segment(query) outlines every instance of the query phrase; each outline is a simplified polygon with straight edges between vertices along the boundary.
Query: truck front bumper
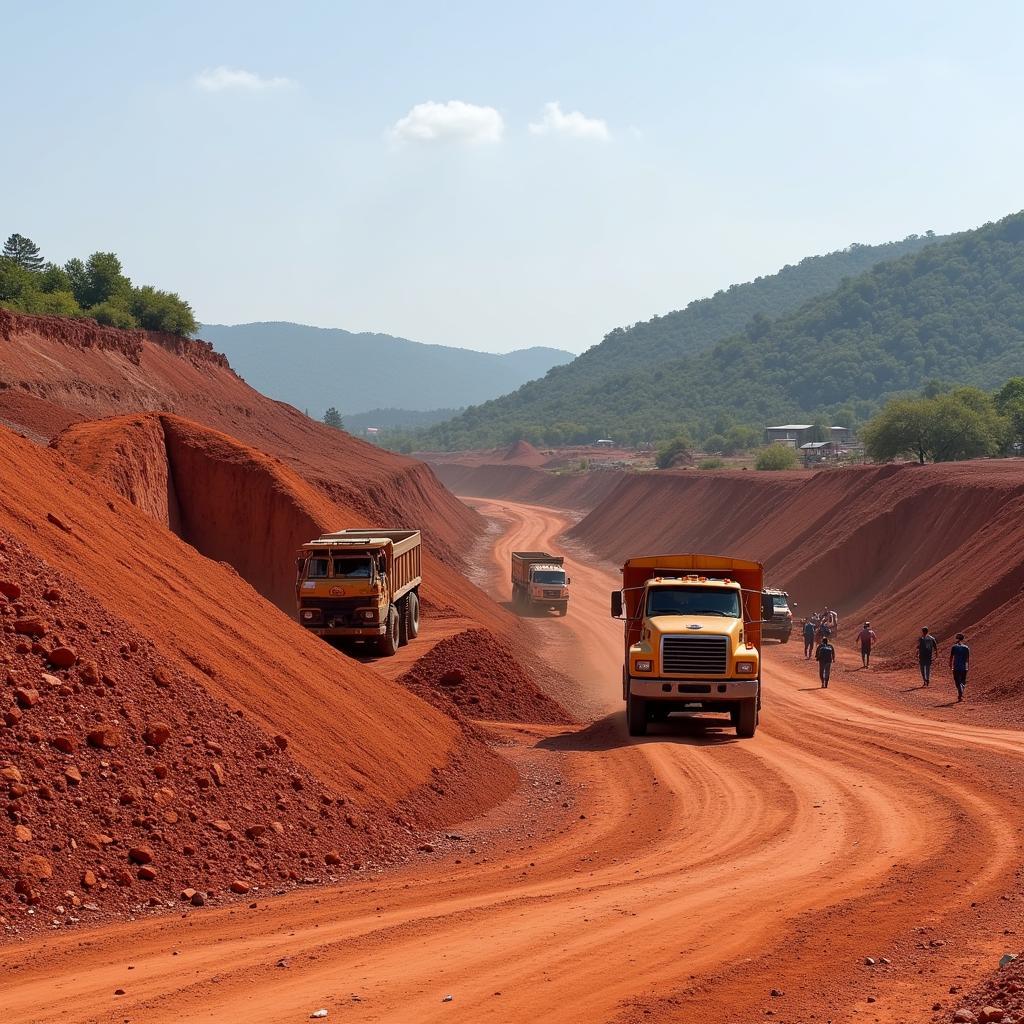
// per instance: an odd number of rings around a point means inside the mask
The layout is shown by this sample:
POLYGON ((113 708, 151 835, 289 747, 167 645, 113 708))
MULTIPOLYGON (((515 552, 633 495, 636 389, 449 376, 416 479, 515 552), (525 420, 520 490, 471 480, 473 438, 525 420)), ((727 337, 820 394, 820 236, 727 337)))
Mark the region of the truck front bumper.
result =
POLYGON ((305 627, 311 632, 325 638, 363 638, 380 637, 386 632, 386 623, 355 627, 333 627, 311 626, 305 627))
POLYGON ((758 697, 759 683, 757 678, 703 680, 629 677, 626 693, 652 701, 663 701, 677 705, 678 711, 729 711, 737 701, 758 697))

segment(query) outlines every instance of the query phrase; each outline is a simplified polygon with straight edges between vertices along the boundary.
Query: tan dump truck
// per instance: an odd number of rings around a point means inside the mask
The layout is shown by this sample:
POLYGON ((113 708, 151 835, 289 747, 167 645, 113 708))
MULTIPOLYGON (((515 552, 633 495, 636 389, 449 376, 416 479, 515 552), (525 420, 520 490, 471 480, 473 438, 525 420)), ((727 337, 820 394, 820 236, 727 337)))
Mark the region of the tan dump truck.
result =
POLYGON ((379 654, 390 656, 419 633, 419 588, 421 581, 421 536, 418 530, 373 529, 349 529, 324 535, 303 545, 298 553, 296 589, 298 621, 302 626, 329 640, 348 639, 374 643, 379 654))
POLYGON ((569 580, 564 568, 564 558, 544 551, 513 551, 511 555, 511 573, 514 606, 521 611, 535 608, 554 609, 562 616, 566 615, 569 597, 569 580))
POLYGON ((755 736, 761 702, 761 613, 763 570, 761 563, 722 556, 694 554, 676 554, 629 559, 622 568, 622 589, 611 594, 611 616, 625 619, 624 640, 623 692, 629 735, 644 735, 650 721, 663 721, 673 714, 727 713, 740 738, 755 736))

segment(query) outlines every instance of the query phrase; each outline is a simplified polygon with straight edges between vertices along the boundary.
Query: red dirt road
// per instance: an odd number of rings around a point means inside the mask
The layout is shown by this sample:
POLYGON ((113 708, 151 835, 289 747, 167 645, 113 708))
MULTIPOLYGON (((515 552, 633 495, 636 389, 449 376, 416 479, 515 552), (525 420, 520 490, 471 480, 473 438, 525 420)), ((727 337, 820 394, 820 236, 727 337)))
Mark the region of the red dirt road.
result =
MULTIPOLYGON (((950 1006, 949 985, 973 983, 1007 948, 1016 952, 1020 892, 1023 734, 919 718, 848 687, 819 691, 794 651, 772 647, 767 653, 765 713, 756 739, 739 742, 725 729, 671 725, 638 742, 626 738, 619 699, 620 630, 606 612, 613 573, 570 557, 573 597, 568 617, 535 620, 538 649, 577 682, 577 705, 594 719, 580 727, 509 727, 502 731, 525 782, 518 795, 417 867, 344 888, 309 890, 244 909, 205 912, 35 940, 0 950, 0 1017, 7 1022, 104 1021, 300 1021, 324 1006, 332 1019, 381 1022, 486 1021, 516 1022, 737 1021, 838 1021, 927 1021, 934 1001, 950 1006), (866 967, 864 957, 891 961, 866 967)), ((496 501, 481 509, 507 526, 494 548, 494 587, 504 597, 509 549, 555 546, 567 520, 547 510, 496 501)))

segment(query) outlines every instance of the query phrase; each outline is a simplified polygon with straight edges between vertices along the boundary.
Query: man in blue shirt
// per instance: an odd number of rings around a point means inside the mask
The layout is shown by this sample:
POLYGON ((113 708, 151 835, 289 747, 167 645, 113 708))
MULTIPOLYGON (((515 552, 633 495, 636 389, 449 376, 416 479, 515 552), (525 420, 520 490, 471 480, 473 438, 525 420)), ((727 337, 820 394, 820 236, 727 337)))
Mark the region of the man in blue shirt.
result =
POLYGON ((816 632, 816 628, 812 619, 807 619, 804 624, 803 628, 804 650, 805 659, 809 660, 812 656, 814 649, 814 644, 816 632))
POLYGON ((956 637, 956 642, 950 649, 949 661, 958 694, 958 703, 963 701, 969 666, 970 654, 969 646, 965 642, 964 634, 958 633, 956 637))

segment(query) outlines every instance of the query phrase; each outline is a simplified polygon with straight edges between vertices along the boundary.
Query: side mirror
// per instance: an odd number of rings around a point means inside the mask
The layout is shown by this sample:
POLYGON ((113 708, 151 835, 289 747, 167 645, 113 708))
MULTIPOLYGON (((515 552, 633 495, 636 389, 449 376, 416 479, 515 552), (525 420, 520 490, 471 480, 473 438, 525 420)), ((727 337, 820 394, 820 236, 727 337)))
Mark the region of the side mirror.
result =
POLYGON ((302 557, 298 557, 296 560, 296 568, 298 573, 301 573, 305 564, 305 559, 302 557))
POLYGON ((567 577, 566 580, 566 585, 570 585, 571 583, 571 577, 567 577))
POLYGON ((622 595, 621 591, 613 591, 611 594, 611 617, 616 618, 621 618, 623 609, 622 606, 622 595))

